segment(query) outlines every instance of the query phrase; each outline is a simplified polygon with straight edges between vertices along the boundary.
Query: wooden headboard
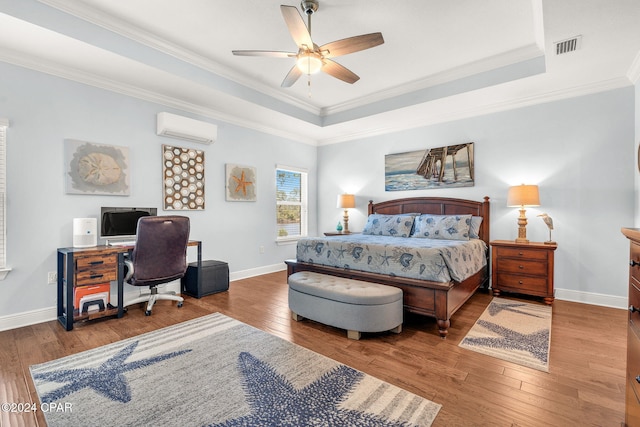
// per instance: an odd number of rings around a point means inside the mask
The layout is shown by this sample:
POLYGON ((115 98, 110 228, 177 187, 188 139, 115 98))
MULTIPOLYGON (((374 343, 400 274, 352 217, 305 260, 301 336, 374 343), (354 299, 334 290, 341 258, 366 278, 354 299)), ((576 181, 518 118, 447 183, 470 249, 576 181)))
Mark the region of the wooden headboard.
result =
POLYGON ((450 198, 432 197, 416 197, 391 200, 378 203, 374 203, 370 199, 368 207, 368 214, 376 213, 381 214, 419 213, 439 215, 460 215, 469 214, 484 217, 479 232, 479 236, 489 247, 490 235, 490 206, 489 197, 484 197, 484 201, 480 202, 470 200, 450 198))

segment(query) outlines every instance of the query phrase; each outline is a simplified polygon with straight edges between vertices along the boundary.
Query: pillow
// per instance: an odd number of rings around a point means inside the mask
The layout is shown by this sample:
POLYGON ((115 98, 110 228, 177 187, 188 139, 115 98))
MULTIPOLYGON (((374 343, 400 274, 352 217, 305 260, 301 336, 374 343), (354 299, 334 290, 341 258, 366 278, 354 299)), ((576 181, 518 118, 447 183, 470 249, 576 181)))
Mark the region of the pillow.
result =
POLYGON ((401 214, 395 215, 371 214, 368 218, 362 234, 401 237, 409 237, 414 223, 415 214, 401 214))
POLYGON ((483 218, 484 217, 476 216, 472 216, 471 221, 469 232, 469 237, 478 239, 479 237, 480 226, 482 222, 483 218))
POLYGON ((438 239, 447 240, 469 240, 469 232, 472 219, 472 215, 435 215, 425 214, 415 218, 415 228, 413 237, 420 238, 438 239))

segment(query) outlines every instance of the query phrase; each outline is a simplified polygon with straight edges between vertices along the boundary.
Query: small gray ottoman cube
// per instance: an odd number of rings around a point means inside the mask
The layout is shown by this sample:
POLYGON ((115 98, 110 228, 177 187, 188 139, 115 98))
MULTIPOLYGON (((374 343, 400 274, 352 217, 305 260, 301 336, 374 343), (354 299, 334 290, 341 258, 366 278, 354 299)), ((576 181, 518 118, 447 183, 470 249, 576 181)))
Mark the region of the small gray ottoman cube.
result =
POLYGON ((343 278, 313 272, 301 271, 290 275, 288 279, 289 290, 288 294, 289 304, 293 319, 297 321, 307 318, 328 325, 347 330, 349 339, 360 339, 362 332, 374 332, 391 331, 395 333, 401 333, 403 318, 403 295, 401 289, 389 286, 343 278))

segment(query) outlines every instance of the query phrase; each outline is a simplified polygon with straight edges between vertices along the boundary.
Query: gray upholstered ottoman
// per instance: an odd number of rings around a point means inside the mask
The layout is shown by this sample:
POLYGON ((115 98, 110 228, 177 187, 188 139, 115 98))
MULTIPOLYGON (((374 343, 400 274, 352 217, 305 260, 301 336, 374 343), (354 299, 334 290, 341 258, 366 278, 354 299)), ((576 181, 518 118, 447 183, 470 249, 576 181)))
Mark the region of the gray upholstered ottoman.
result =
POLYGON ((289 289, 289 307, 292 313, 292 318, 297 321, 307 318, 328 325, 348 330, 348 338, 359 340, 362 332, 374 332, 391 331, 395 333, 401 333, 403 318, 403 297, 402 290, 394 287, 332 276, 306 271, 302 271, 290 275, 288 279, 289 289))

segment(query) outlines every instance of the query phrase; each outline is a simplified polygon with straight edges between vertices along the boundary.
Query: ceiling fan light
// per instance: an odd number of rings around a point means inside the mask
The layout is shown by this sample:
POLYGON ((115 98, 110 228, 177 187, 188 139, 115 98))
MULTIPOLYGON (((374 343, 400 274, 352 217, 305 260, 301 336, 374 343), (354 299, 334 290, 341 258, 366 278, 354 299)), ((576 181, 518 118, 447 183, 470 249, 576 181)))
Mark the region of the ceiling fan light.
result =
POLYGON ((322 68, 323 64, 322 60, 318 56, 310 52, 299 55, 297 61, 297 66, 299 70, 306 74, 314 74, 318 72, 322 68))

